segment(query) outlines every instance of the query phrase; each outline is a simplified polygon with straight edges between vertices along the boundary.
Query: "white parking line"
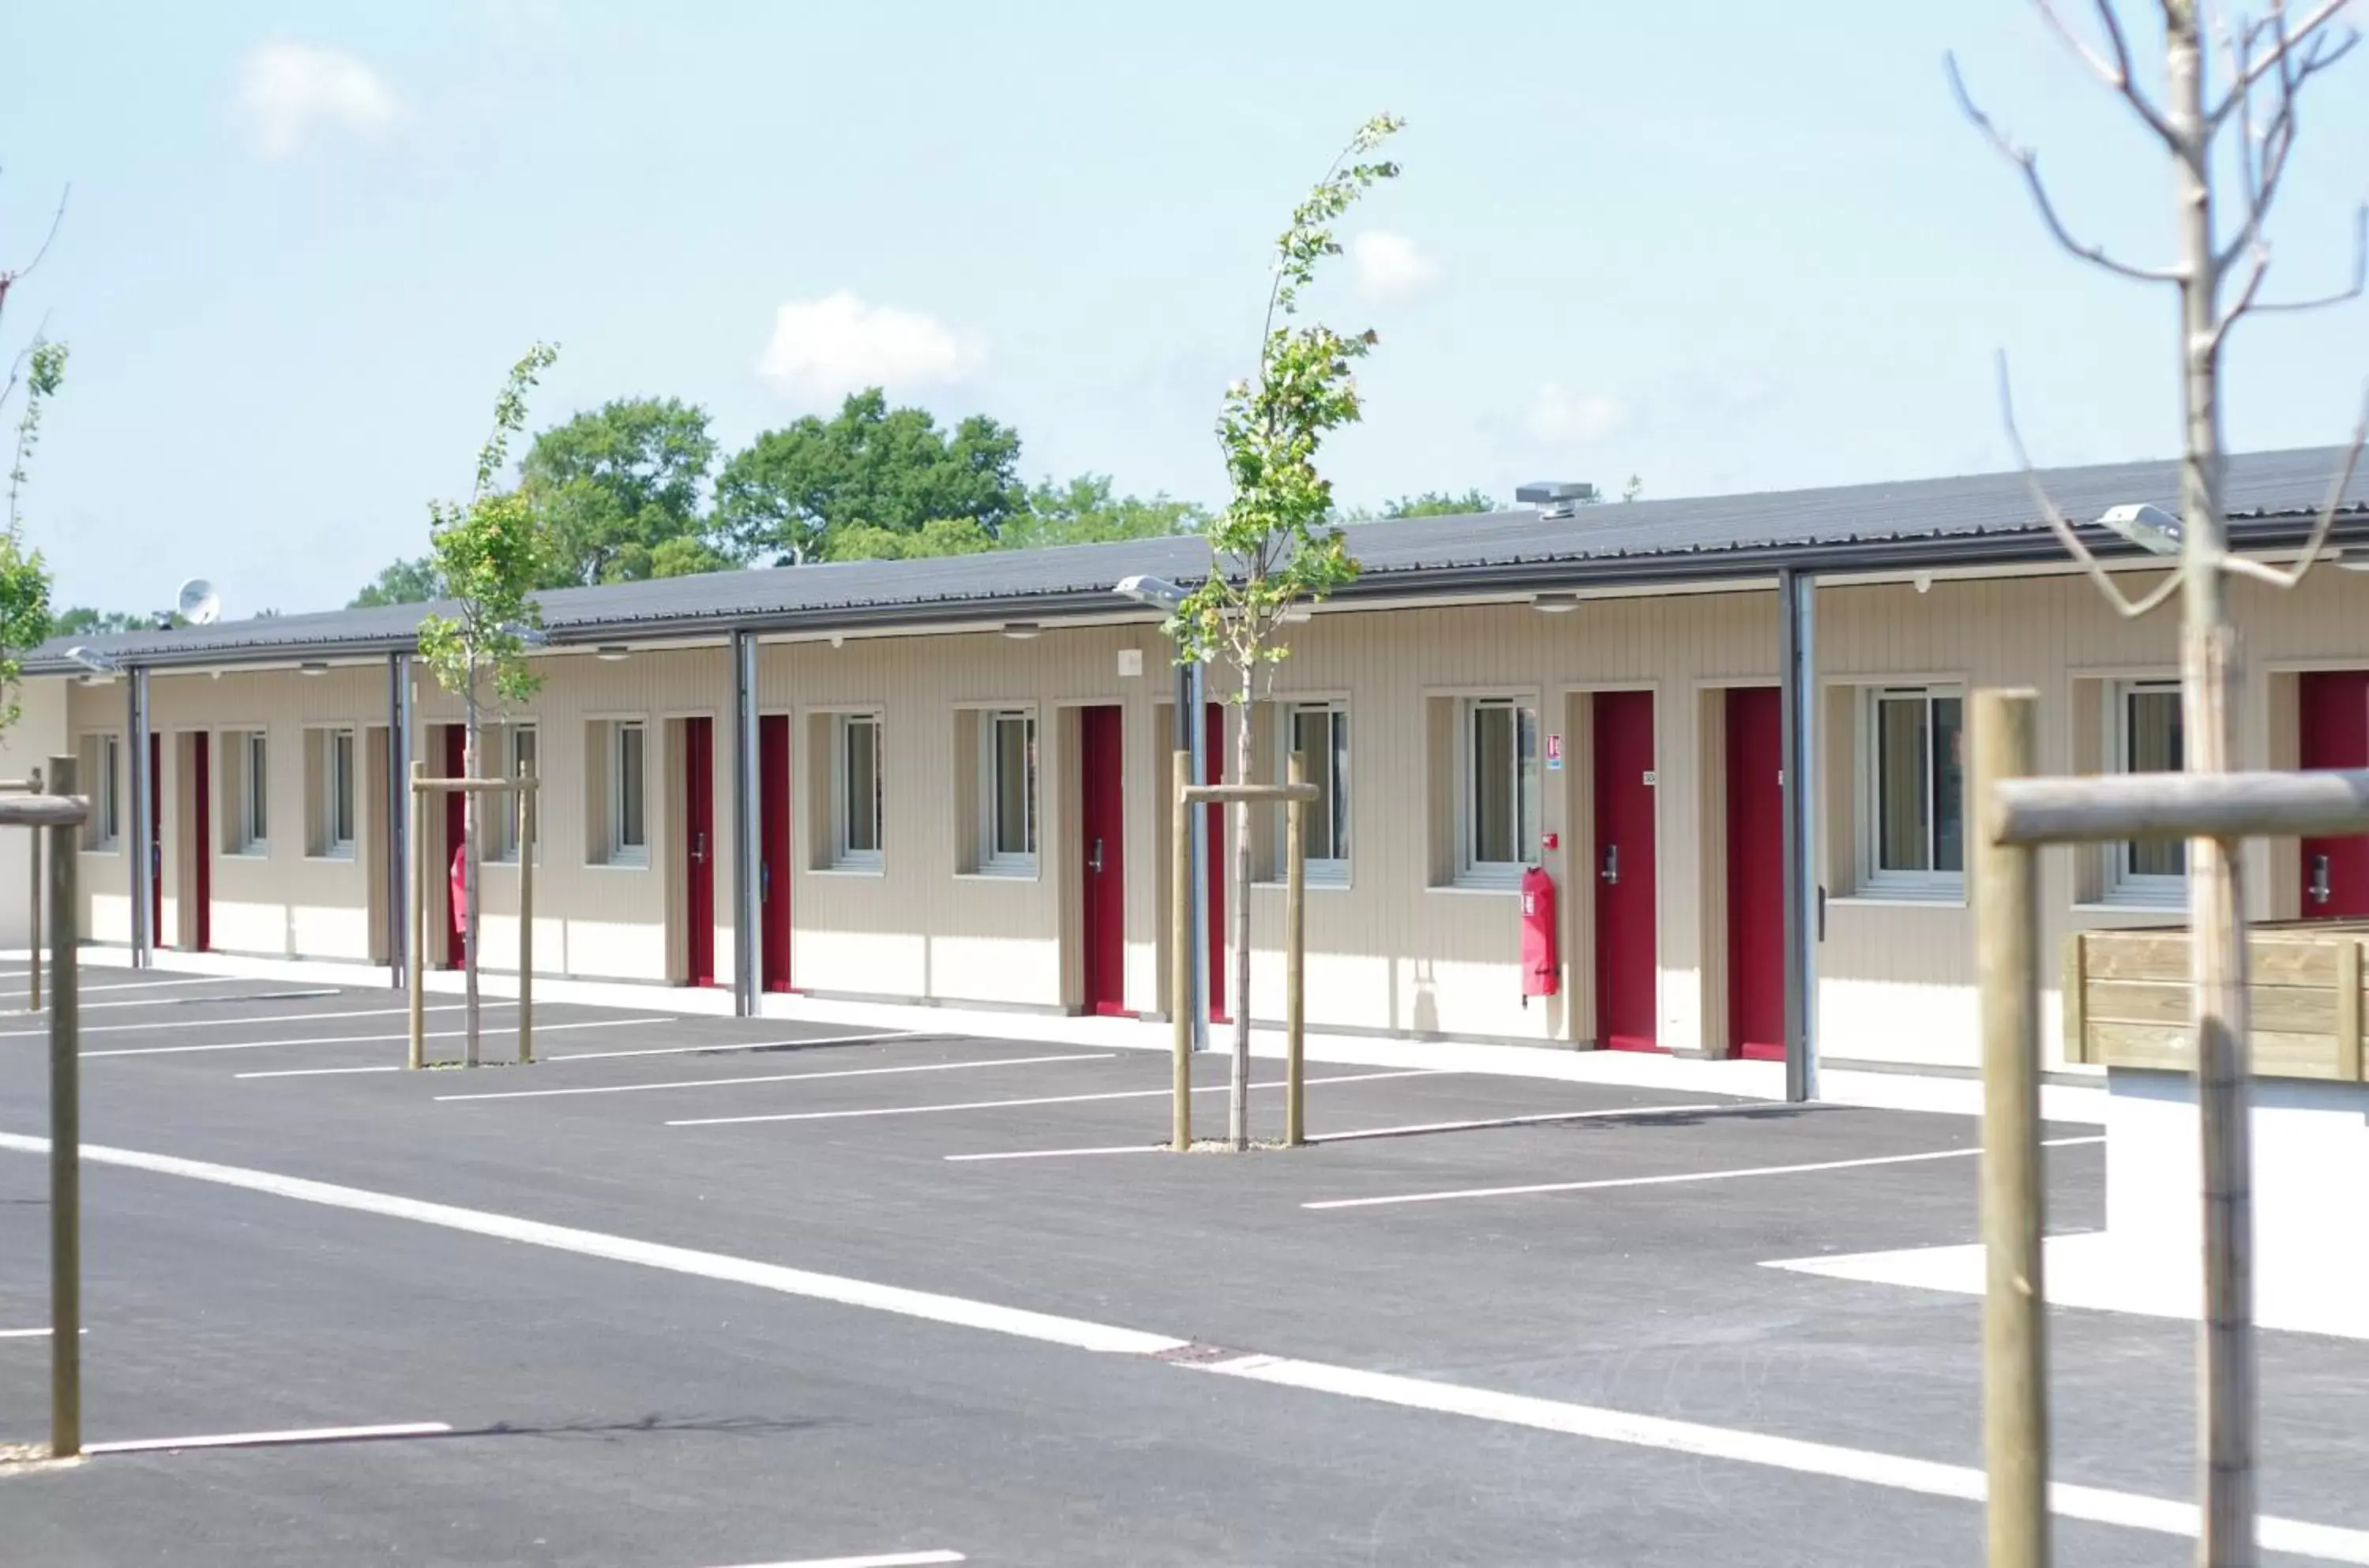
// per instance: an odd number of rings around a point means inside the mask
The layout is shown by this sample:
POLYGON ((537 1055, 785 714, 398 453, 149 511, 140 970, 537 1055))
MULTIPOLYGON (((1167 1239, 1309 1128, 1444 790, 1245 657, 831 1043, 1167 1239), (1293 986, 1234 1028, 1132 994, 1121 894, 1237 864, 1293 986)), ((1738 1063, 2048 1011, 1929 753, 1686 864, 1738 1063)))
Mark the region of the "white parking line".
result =
POLYGON ((751 1084, 1082 1061, 1114 1059, 1116 1053, 1065 1054, 1017 1058, 776 1074, 750 1075, 688 1081, 487 1092, 434 1096, 440 1102, 446 1102, 616 1093, 667 1090, 710 1088, 751 1084))
MULTIPOLYGON (((45 1339, 51 1336, 52 1330, 47 1326, 32 1328, 23 1328, 0 1330, 0 1339, 33 1338, 37 1337, 45 1339)), ((88 1328, 82 1328, 77 1332, 87 1335, 88 1328)))
POLYGON ((738 1565, 738 1568, 923 1568, 928 1565, 962 1563, 968 1560, 961 1553, 946 1551, 918 1551, 738 1565))
MULTIPOLYGON (((83 970, 80 990, 86 996, 103 991, 109 992, 198 985, 243 983, 241 978, 226 976, 192 977, 109 984, 89 982, 89 970, 83 970)), ((0 997, 29 993, 29 984, 0 989, 0 997)))
MULTIPOLYGON (((842 1305, 1097 1353, 1151 1356, 1193 1349, 1191 1342, 1173 1336, 934 1293, 249 1169, 86 1144, 83 1160, 194 1180, 842 1305)), ((1217 1362, 1177 1361, 1182 1369, 1494 1424, 1978 1504, 1986 1496, 1986 1477, 1977 1468, 1347 1367, 1253 1354, 1217 1362)), ((2054 1483, 2049 1505, 2060 1516, 2192 1539, 2198 1533, 2198 1510, 2193 1504, 2097 1487, 2054 1483)), ((2265 1515, 2258 1520, 2258 1540, 2266 1550, 2369 1566, 2369 1531, 2265 1515)), ((0 1132, 0 1149, 46 1156, 47 1139, 0 1132)))
MULTIPOLYGON (((105 1009, 150 1008, 161 1006, 194 1006, 218 1003, 273 1001, 314 1000, 340 994, 335 988, 270 992, 247 992, 218 997, 146 998, 124 1001, 81 1002, 79 1011, 88 1012, 105 1009)), ((193 1027, 224 1020, 189 1019, 193 1027)))
MULTIPOLYGON (((890 1106, 840 1110, 670 1120, 665 1126, 686 1127, 873 1117, 1170 1096, 1172 1089, 1163 1087, 1158 1089, 912 1106, 890 1106)), ((1388 1079, 1437 1075, 1435 1070, 1404 1070, 1307 1080, 1309 1084, 1357 1082, 1388 1079)), ((1195 1093, 1225 1093, 1230 1085, 1223 1083, 1195 1087, 1195 1093)), ((1253 1090, 1273 1090, 1286 1087, 1281 1082, 1250 1084, 1253 1090)))
MULTIPOLYGON (((1975 1157, 1981 1152, 1979 1147, 1803 1163, 1560 1183, 1533 1184, 1304 1202, 1300 1207, 1315 1210, 1341 1209, 1463 1199, 1609 1189, 1738 1179, 1975 1157)), ((2101 1135, 2043 1140, 2045 1148, 2103 1143, 2101 1135)))
MULTIPOLYGON (((406 1040, 408 1033, 393 1033, 370 1036, 341 1036, 143 1047, 122 1047, 80 1053, 85 1057, 129 1057, 245 1050, 313 1045, 377 1043, 406 1040)), ((560 1031, 666 1024, 671 1019, 648 1017, 535 1024, 535 1037, 560 1031)), ((465 1029, 423 1033, 423 1039, 465 1036, 465 1029)), ((512 1036, 508 1025, 498 1031, 482 1031, 481 1037, 498 1040, 512 1036)))
POLYGON ((1755 1104, 1739 1104, 1723 1102, 1601 1109, 1398 1126, 1309 1135, 1307 1141, 1312 1144, 1381 1139, 1422 1134, 1502 1128, 1587 1120, 1660 1117, 1684 1114, 1726 1113, 1766 1109, 1765 1105, 1755 1104))
POLYGON ((132 1439, 84 1444, 84 1454, 97 1455, 229 1448, 269 1447, 451 1434, 454 1429, 448 1424, 438 1422, 408 1423, 211 1435, 174 1438, 132 1439))
MULTIPOLYGON (((334 1019, 402 1015, 407 1008, 389 1008, 219 1019, 180 1019, 150 1023, 97 1025, 79 1031, 86 1036, 98 1033, 149 1032, 163 1029, 214 1028, 247 1024, 268 1024, 334 1019)), ((0 1031, 0 1039, 34 1036, 48 1037, 47 1026, 38 1029, 0 1031)), ((456 1011, 466 1004, 458 1002, 427 1004, 425 1012, 456 1011)), ((511 1006, 515 1003, 487 1001, 486 1009, 511 1006)))
POLYGON ((896 1031, 793 1039, 748 1042, 721 1042, 602 1052, 570 1053, 545 1058, 547 1061, 570 1061, 662 1055, 738 1052, 814 1046, 829 1046, 930 1037, 920 1031, 896 1031))

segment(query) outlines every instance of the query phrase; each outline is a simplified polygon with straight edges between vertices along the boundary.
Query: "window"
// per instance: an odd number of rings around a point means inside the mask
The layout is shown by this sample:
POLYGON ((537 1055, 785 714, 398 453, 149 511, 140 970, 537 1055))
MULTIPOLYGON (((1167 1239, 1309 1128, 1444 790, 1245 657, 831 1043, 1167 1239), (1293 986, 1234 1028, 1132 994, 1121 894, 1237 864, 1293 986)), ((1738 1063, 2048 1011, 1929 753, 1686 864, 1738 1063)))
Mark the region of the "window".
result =
POLYGON ((237 855, 264 855, 269 849, 269 752, 265 731, 232 731, 224 737, 223 755, 232 775, 224 796, 227 812, 225 844, 227 853, 237 855))
POLYGON ((1539 858, 1539 801, 1537 714, 1534 707, 1505 699, 1476 699, 1464 704, 1462 727, 1459 882, 1473 886, 1517 886, 1521 871, 1539 858))
MULTIPOLYGON (((1346 885, 1349 874, 1349 764, 1348 717, 1345 704, 1335 703, 1292 704, 1286 707, 1276 772, 1278 782, 1288 776, 1288 758, 1295 750, 1306 754, 1307 781, 1319 786, 1320 795, 1305 807, 1303 820, 1309 881, 1346 885)), ((1278 876, 1288 872, 1284 863, 1286 830, 1279 812, 1276 828, 1276 864, 1278 876)))
POLYGON ((351 858, 354 854, 356 814, 356 757, 353 729, 314 729, 306 733, 308 854, 319 858, 351 858))
POLYGON ((1880 687, 1867 692, 1862 717, 1862 887, 1876 894, 1955 898, 1963 895, 1963 697, 1958 687, 1880 687))
POLYGON ((877 870, 882 859, 882 786, 880 762, 880 718, 871 714, 842 714, 834 716, 832 758, 832 866, 842 870, 877 870))
POLYGON ((639 722, 620 722, 611 726, 606 772, 608 783, 608 863, 620 865, 646 865, 649 860, 646 803, 647 761, 647 728, 639 722))
POLYGON ((82 780, 93 810, 83 830, 83 847, 89 850, 111 852, 119 849, 122 819, 121 785, 121 738, 111 733, 86 736, 80 746, 82 780))
MULTIPOLYGON (((1015 875, 1034 875, 1037 864, 1037 738, 1036 715, 1027 711, 1001 711, 982 715, 979 795, 982 809, 979 867, 982 871, 1015 875)), ((877 852, 876 805, 871 846, 877 852)))
MULTIPOLYGON (((2176 681, 2132 681, 2112 687, 2113 709, 2110 719, 2113 770, 2124 773, 2175 772, 2185 766, 2180 689, 2176 681)), ((2185 896, 2185 843, 2178 840, 2153 840, 2112 844, 2109 853, 2107 896, 2112 900, 2138 903, 2179 903, 2185 896)))
MULTIPOLYGON (((531 724, 511 724, 501 727, 498 754, 505 776, 517 780, 537 772, 537 729, 531 724)), ((521 794, 513 793, 500 797, 500 804, 496 807, 495 858, 499 862, 515 863, 519 857, 523 801, 521 794)))

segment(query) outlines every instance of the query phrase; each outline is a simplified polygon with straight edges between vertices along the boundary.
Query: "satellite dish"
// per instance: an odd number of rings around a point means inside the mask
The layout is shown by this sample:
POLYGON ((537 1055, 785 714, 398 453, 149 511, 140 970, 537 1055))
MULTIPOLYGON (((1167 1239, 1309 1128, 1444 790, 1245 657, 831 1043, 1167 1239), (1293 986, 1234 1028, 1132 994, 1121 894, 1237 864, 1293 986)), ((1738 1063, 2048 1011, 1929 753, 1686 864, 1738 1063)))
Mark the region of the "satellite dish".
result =
POLYGON ((177 596, 177 612, 192 625, 210 625, 218 620, 221 612, 221 598, 214 585, 203 578, 193 578, 181 585, 177 596))

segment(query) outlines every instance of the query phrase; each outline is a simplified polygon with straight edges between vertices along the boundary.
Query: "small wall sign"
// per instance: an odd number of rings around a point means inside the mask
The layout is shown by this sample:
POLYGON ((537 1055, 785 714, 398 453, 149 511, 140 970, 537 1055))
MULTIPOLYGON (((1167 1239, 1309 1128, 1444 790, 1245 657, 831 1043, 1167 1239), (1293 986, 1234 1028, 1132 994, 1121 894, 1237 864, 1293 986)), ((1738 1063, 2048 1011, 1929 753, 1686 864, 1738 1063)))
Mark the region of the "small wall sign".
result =
POLYGON ((1549 733, 1545 738, 1545 757, 1548 771, 1561 771, 1563 764, 1563 737, 1558 733, 1549 733))

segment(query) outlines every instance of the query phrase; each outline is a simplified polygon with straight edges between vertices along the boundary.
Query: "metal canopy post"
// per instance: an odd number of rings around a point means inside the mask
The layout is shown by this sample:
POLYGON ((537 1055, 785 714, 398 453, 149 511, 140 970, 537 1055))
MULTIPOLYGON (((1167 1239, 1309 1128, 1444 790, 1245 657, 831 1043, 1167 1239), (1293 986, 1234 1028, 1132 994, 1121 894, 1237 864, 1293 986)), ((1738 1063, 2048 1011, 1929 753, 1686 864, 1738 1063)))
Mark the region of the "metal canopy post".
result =
POLYGON ((1800 1104, 1816 1097, 1817 944, 1822 938, 1824 890, 1819 885, 1816 860, 1817 741, 1816 738, 1815 578, 1789 567, 1779 573, 1780 631, 1784 894, 1784 1034, 1787 1101, 1800 1104))
MULTIPOLYGON (((1208 825, 1219 807, 1203 806, 1188 811, 1191 862, 1191 900, 1193 971, 1192 1049, 1197 1053, 1208 1049, 1207 1026, 1211 1010, 1210 980, 1211 962, 1208 911, 1210 908, 1207 844, 1208 825)), ((1193 784, 1203 786, 1211 782, 1207 748, 1205 664, 1196 660, 1186 668, 1188 720, 1185 749, 1190 752, 1193 784)))
POLYGON ((155 882, 160 872, 160 847, 152 817, 152 801, 157 783, 151 766, 148 670, 136 665, 130 670, 127 698, 129 804, 132 818, 130 870, 131 916, 131 962, 134 968, 151 967, 156 933, 152 929, 155 882))
POLYGON ((388 656, 387 720, 389 728, 387 765, 388 863, 386 869, 389 971, 391 986, 400 990, 406 987, 410 938, 410 880, 407 874, 412 817, 407 783, 410 776, 412 753, 411 693, 407 655, 396 651, 388 656))
POLYGON ((761 988, 762 888, 763 864, 760 812, 760 729, 756 691, 757 644, 754 633, 743 630, 733 633, 735 763, 732 785, 735 862, 733 910, 735 935, 735 1013, 750 1018, 758 1013, 761 988))

